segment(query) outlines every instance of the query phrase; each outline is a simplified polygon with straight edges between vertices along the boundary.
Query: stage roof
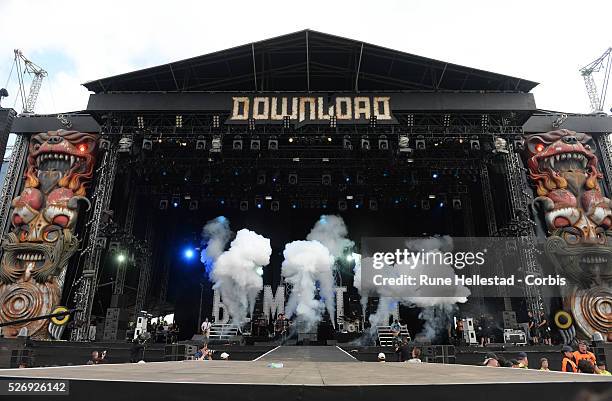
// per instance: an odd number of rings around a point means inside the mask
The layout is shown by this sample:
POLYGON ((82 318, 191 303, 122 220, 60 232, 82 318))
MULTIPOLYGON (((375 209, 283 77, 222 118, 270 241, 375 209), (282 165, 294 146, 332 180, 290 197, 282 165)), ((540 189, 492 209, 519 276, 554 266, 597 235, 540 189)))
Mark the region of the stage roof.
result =
POLYGON ((341 37, 310 30, 305 30, 184 60, 88 82, 83 85, 94 93, 109 92, 138 92, 161 91, 165 92, 254 91, 356 92, 361 91, 497 91, 528 92, 538 84, 532 81, 444 62, 341 37))

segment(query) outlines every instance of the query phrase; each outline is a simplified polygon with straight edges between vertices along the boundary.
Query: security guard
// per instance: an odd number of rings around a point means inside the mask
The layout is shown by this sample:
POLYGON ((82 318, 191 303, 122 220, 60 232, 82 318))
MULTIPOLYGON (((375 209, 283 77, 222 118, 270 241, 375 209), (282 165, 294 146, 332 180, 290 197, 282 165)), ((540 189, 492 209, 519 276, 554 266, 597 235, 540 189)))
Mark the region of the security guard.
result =
POLYGON ((564 345, 561 351, 563 355, 561 370, 563 372, 568 372, 577 373, 577 366, 573 359, 575 358, 572 353, 572 349, 570 346, 564 345))
POLYGON ((596 366, 596 358, 594 354, 587 349, 587 344, 585 341, 581 340, 578 343, 578 350, 573 353, 575 363, 578 365, 580 361, 580 360, 585 359, 589 360, 593 365, 594 366, 596 366))

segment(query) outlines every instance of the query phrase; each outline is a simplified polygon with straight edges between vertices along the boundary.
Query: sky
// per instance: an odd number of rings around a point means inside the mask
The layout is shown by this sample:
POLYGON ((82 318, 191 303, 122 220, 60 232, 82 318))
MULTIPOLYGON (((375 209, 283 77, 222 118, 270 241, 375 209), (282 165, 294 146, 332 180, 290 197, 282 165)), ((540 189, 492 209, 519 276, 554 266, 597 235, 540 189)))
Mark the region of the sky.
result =
MULTIPOLYGON (((589 102, 579 68, 594 60, 612 45, 612 1, 519 0, 505 1, 434 0, 374 1, 310 0, 306 2, 251 0, 216 1, 64 0, 0 0, 0 87, 7 87, 11 96, 3 101, 2 106, 21 108, 16 100, 16 77, 14 72, 6 85, 13 62, 13 49, 20 48, 28 58, 48 71, 49 75, 43 82, 36 109, 41 114, 82 110, 86 108, 88 92, 81 84, 88 81, 187 58, 304 29, 312 29, 444 61, 532 80, 541 83, 533 91, 538 108, 576 113, 590 112, 589 102)), ((609 93, 604 110, 608 111, 612 105, 612 93, 609 93)))

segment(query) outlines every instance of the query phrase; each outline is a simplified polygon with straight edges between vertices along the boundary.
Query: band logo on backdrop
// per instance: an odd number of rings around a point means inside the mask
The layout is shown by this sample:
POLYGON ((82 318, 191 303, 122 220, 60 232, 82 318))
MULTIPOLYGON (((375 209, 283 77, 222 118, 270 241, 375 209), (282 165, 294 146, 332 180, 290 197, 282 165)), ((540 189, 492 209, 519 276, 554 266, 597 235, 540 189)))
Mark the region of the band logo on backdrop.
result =
POLYGON ((232 98, 232 108, 228 123, 247 123, 249 120, 262 123, 281 122, 287 119, 294 124, 307 123, 314 123, 329 124, 331 120, 335 120, 337 124, 348 123, 358 124, 363 123, 370 123, 374 120, 378 123, 395 123, 395 119, 392 115, 390 103, 390 96, 338 96, 334 97, 320 96, 239 96, 232 98))
MULTIPOLYGON (((76 252, 78 244, 74 231, 78 216, 80 202, 90 203, 85 196, 87 187, 93 175, 97 142, 97 135, 73 131, 59 130, 33 135, 30 141, 25 176, 25 187, 19 196, 12 200, 11 229, 2 242, 3 255, 0 265, 0 322, 5 323, 51 314, 59 307, 64 279, 69 258, 76 252)), ((59 338, 64 330, 63 321, 42 319, 8 326, 3 329, 4 337, 27 335, 36 339, 59 338)))

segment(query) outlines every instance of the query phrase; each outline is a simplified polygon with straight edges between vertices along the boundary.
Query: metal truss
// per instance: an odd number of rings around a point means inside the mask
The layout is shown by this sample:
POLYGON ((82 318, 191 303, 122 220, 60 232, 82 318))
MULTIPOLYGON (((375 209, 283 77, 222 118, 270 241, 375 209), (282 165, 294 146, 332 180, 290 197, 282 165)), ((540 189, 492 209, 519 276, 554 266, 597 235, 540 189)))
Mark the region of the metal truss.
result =
POLYGON ((605 186, 609 197, 612 193, 612 141, 610 137, 611 136, 610 132, 605 134, 602 134, 595 137, 601 154, 600 161, 603 167, 605 180, 605 186))
MULTIPOLYGON (((525 190, 529 187, 525 178, 524 167, 519 155, 514 148, 514 143, 508 142, 508 152, 503 157, 506 170, 506 181, 511 213, 509 222, 499 230, 499 236, 518 237, 517 242, 522 270, 527 274, 532 274, 538 277, 542 277, 542 271, 537 261, 535 244, 536 242, 535 223, 531 218, 528 207, 531 203, 530 193, 525 190)), ((525 285, 524 290, 528 308, 535 313, 543 309, 543 302, 540 287, 525 285)))
POLYGON ((152 248, 154 231, 152 215, 147 216, 147 222, 145 238, 145 246, 144 251, 138 262, 140 269, 139 281, 137 291, 135 309, 133 314, 137 315, 144 309, 150 282, 152 266, 152 254, 153 250, 152 248))
POLYGON ((87 225, 90 229, 87 245, 82 253, 87 255, 77 291, 75 293, 75 307, 80 310, 75 317, 76 324, 71 333, 71 341, 84 341, 88 340, 89 325, 91 317, 91 311, 96 291, 101 255, 103 251, 105 242, 102 236, 101 224, 103 212, 108 209, 113 190, 117 164, 117 146, 114 141, 110 141, 110 146, 104 154, 96 173, 96 187, 92 198, 94 205, 93 213, 87 225))
POLYGON ((1 234, 4 234, 8 230, 11 205, 12 201, 17 195, 20 188, 28 153, 29 137, 20 133, 16 138, 13 148, 6 175, 2 187, 0 195, 0 216, 1 220, 0 224, 1 234))
MULTIPOLYGON (((136 200, 138 194, 135 190, 130 192, 128 202, 124 227, 124 233, 125 237, 130 238, 132 235, 133 229, 136 200)), ((114 294, 119 295, 124 293, 126 273, 132 259, 129 256, 126 261, 118 264, 114 285, 114 294)))

